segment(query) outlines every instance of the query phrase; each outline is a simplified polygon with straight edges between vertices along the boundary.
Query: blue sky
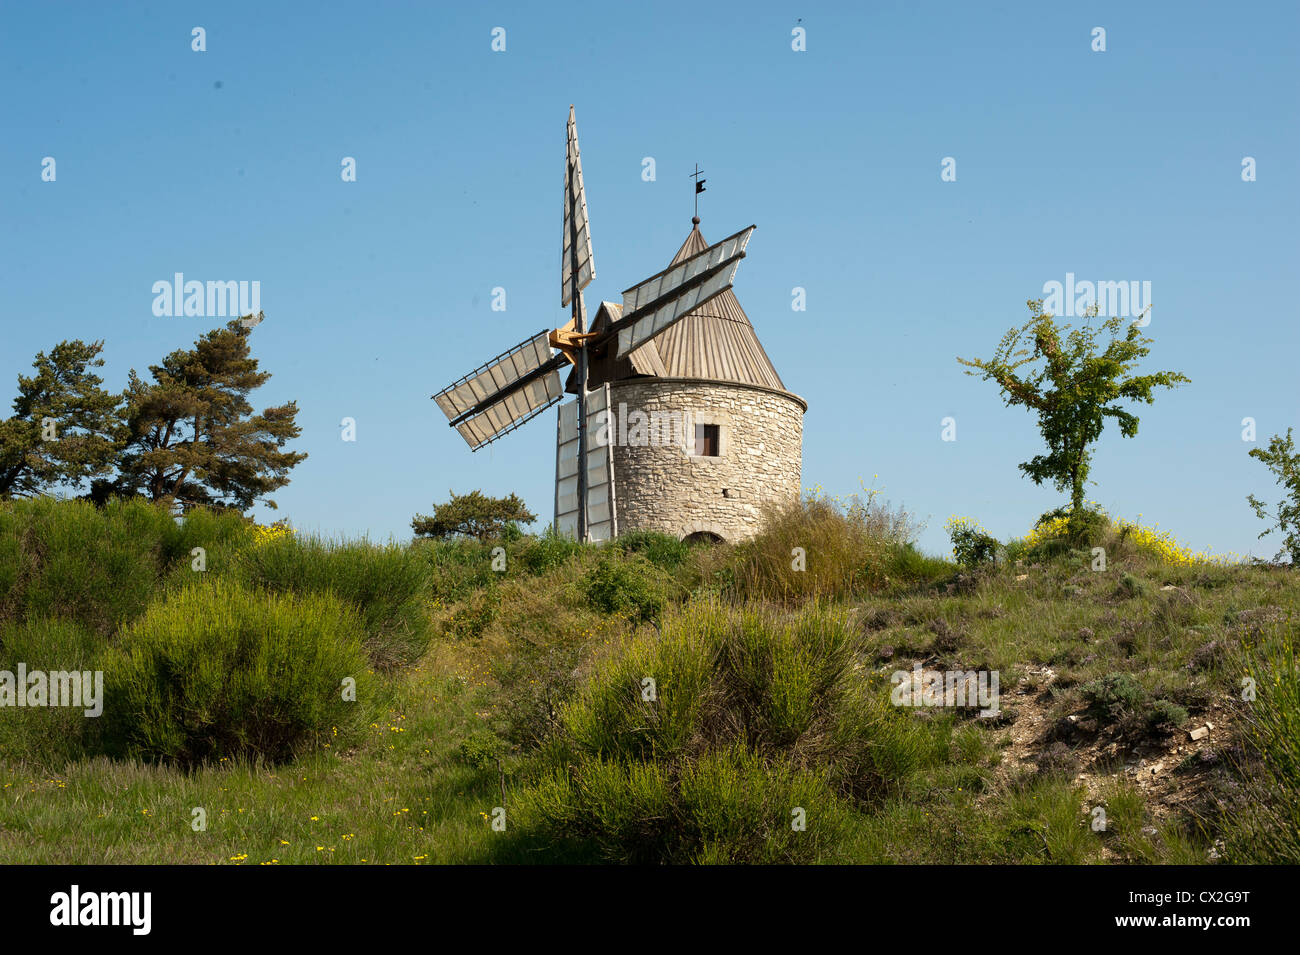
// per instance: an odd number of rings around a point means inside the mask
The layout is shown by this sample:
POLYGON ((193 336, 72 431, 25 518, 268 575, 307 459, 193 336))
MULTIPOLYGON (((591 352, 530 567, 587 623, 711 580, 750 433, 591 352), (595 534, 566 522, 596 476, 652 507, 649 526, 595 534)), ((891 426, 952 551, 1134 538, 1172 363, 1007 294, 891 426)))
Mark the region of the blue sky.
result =
POLYGON ((553 494, 554 413, 472 455, 428 396, 501 350, 567 318, 558 296, 564 122, 576 104, 597 270, 587 301, 607 299, 665 266, 690 229, 693 163, 706 170, 701 229, 712 241, 757 222, 735 289, 788 388, 805 398, 804 483, 842 494, 872 480, 927 525, 921 545, 946 553, 945 517, 970 514, 1001 538, 1022 533, 1063 496, 1025 480, 1015 466, 1040 449, 1032 416, 1004 406, 991 385, 963 375, 955 357, 987 356, 1050 280, 1151 281, 1150 367, 1182 370, 1193 382, 1142 408, 1138 438, 1102 437, 1089 495, 1112 511, 1164 527, 1195 548, 1273 554, 1244 498, 1278 493, 1241 437, 1243 417, 1255 417, 1260 439, 1300 423, 1295 288, 1300 208, 1296 4, 1086 3, 656 4, 518 4, 0 3, 0 287, 0 401, 37 353, 64 338, 104 339, 110 387, 218 324, 215 319, 154 317, 152 285, 179 272, 198 280, 259 280, 266 322, 253 333, 254 353, 275 377, 253 398, 260 407, 296 398, 307 458, 275 500, 297 527, 335 534, 408 537, 410 517, 455 491, 518 492, 548 522, 553 494), (192 27, 205 28, 207 52, 191 51, 192 27), (793 287, 807 289, 807 311, 791 311, 793 287), (943 417, 957 419, 957 441, 941 441, 943 417), (341 181, 344 156, 356 158, 357 182, 341 181), (940 181, 943 157, 956 159, 956 182, 940 181), (343 417, 357 420, 357 441, 341 441, 343 417), (507 311, 490 310, 495 286, 507 289, 507 311), (1242 182, 1241 162, 1254 156, 1258 181, 1242 182), (57 160, 57 181, 40 179, 45 156, 57 160), (806 52, 791 50, 793 27, 806 29, 806 52), (506 28, 506 52, 491 51, 496 26, 506 28), (645 156, 656 159, 656 181, 641 180, 645 156), (1091 50, 1096 26, 1106 29, 1106 52, 1091 50))

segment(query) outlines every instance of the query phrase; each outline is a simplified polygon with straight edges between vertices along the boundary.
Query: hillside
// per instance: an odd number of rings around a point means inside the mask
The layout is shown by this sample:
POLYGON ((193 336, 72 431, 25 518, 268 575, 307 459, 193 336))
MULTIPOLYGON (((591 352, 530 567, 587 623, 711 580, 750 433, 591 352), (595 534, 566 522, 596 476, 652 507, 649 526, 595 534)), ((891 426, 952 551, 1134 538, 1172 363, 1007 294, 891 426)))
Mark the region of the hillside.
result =
POLYGON ((0 706, 0 855, 12 862, 356 863, 585 862, 1247 863, 1300 861, 1300 743, 1294 636, 1300 593, 1290 567, 1218 563, 1192 555, 1141 529, 1110 521, 1096 531, 1107 561, 1042 529, 1000 548, 998 561, 965 567, 916 552, 906 518, 861 501, 809 500, 772 518, 755 542, 694 548, 657 535, 633 534, 603 548, 512 532, 503 541, 327 542, 247 524, 236 515, 196 511, 179 523, 144 502, 16 502, 0 505, 0 669, 103 671, 102 716, 70 708, 0 706), (916 667, 956 674, 970 707, 922 695, 916 667), (997 700, 972 698, 997 675, 997 700))

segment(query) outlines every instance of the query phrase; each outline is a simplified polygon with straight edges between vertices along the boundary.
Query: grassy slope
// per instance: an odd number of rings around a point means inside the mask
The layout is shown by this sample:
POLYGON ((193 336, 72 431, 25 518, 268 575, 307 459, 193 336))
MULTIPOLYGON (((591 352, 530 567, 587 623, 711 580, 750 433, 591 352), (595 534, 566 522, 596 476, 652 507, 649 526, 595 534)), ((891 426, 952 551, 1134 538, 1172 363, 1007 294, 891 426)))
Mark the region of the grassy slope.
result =
MULTIPOLYGON (((989 722, 917 710, 914 719, 953 721, 947 757, 916 767, 888 800, 857 812, 842 857, 865 862, 1201 862, 1210 856, 1224 818, 1244 797, 1231 763, 1238 760, 1240 646, 1293 620, 1300 603, 1293 573, 1279 569, 1175 566, 1120 545, 1105 573, 1089 572, 1084 561, 1066 558, 1040 566, 1009 566, 940 586, 892 583, 866 600, 844 600, 856 633, 859 674, 880 679, 917 661, 944 668, 1000 670, 1004 718, 989 722), (1130 673, 1146 692, 1130 713, 1098 716, 1083 697, 1090 680, 1130 673), (1151 728, 1145 718, 1154 700, 1169 700, 1190 714, 1185 726, 1151 728), (1214 726, 1207 738, 1193 743, 1186 730, 1208 722, 1214 726), (1107 811, 1104 833, 1088 825, 1098 805, 1107 811)), ((0 857, 9 862, 442 863, 547 859, 534 842, 492 831, 487 817, 501 801, 499 772, 490 758, 479 768, 463 756, 461 743, 492 733, 517 743, 505 760, 509 807, 534 769, 527 732, 545 725, 548 710, 598 662, 650 627, 591 610, 577 586, 592 555, 583 554, 535 577, 510 575, 499 584, 447 589, 431 611, 444 630, 417 667, 391 675, 395 707, 362 744, 346 752, 325 749, 275 768, 223 765, 192 771, 91 760, 49 769, 0 757, 0 857), (192 808, 207 809, 207 831, 191 829, 192 808)))

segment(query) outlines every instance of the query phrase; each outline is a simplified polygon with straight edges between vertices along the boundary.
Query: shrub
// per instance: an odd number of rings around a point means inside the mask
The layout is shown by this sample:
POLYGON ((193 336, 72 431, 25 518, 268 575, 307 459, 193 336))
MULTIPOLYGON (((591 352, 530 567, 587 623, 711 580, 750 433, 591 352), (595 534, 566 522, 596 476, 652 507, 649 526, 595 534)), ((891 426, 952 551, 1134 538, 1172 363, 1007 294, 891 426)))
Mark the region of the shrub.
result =
POLYGON ((426 564, 429 570, 429 594, 434 600, 449 603, 464 599, 476 591, 493 585, 501 575, 492 569, 491 545, 468 539, 457 538, 448 540, 414 540, 409 546, 410 553, 426 564))
POLYGON ((613 551, 607 551, 587 574, 582 585, 586 599, 592 607, 604 613, 622 615, 639 622, 654 620, 660 616, 667 601, 669 585, 662 572, 646 559, 638 555, 622 557, 613 551))
POLYGON ((245 586, 300 595, 330 593, 352 606, 365 625, 365 647, 375 667, 386 669, 408 664, 419 658, 427 648, 432 633, 424 597, 431 588, 430 563, 417 552, 394 544, 379 546, 368 542, 336 543, 278 535, 240 553, 231 575, 245 586))
POLYGON ((986 532, 978 523, 966 518, 952 517, 946 524, 953 546, 954 559, 962 566, 971 567, 994 562, 999 546, 998 541, 986 532))
POLYGON ((817 598, 835 599, 848 597, 883 584, 891 549, 911 539, 910 519, 900 511, 893 512, 875 502, 876 491, 868 491, 865 499, 853 494, 846 503, 814 493, 799 501, 767 509, 761 530, 754 538, 736 545, 733 554, 734 597, 798 603, 817 598))
POLYGON ((1162 729, 1174 730, 1186 723, 1189 717, 1187 710, 1182 706, 1165 699, 1160 699, 1153 702, 1147 715, 1148 724, 1151 729, 1162 729))
POLYGON ((164 540, 175 533, 175 522, 166 510, 139 500, 113 500, 100 510, 88 502, 42 498, 12 502, 0 509, 0 622, 57 617, 74 620, 101 636, 109 636, 120 624, 142 613, 162 572, 164 540))
POLYGON ((106 657, 105 710, 101 719, 104 747, 109 753, 191 765, 212 759, 247 757, 281 761, 338 729, 344 741, 353 735, 373 706, 372 683, 362 645, 363 628, 355 613, 333 596, 312 593, 300 598, 271 596, 222 581, 196 583, 153 605, 123 632, 121 644, 106 657), (356 703, 344 700, 344 679, 355 679, 356 703))
POLYGON ((1113 673, 1083 685, 1080 689, 1081 695, 1094 714, 1099 717, 1115 719, 1124 711, 1136 711, 1142 704, 1146 697, 1146 692, 1142 686, 1130 673, 1113 673))
POLYGON ((639 553, 643 555, 649 562, 666 571, 673 572, 682 566, 690 555, 693 546, 673 536, 650 531, 633 531, 617 538, 615 544, 623 554, 639 553))
POLYGON ((923 767, 945 763, 951 758, 951 719, 944 717, 923 722, 889 703, 888 687, 873 684, 853 669, 853 641, 841 616, 814 607, 789 620, 752 610, 729 612, 718 605, 694 605, 671 619, 662 637, 642 638, 598 669, 573 699, 561 707, 558 733, 545 752, 555 771, 523 794, 518 819, 525 835, 567 850, 627 862, 728 862, 827 861, 841 850, 852 804, 879 803, 923 767), (791 812, 805 810, 807 831, 794 830, 791 812))
POLYGON ((1032 557, 1055 556, 1070 549, 1088 549, 1101 543, 1110 531, 1110 520, 1106 513, 1098 508, 1080 508, 1077 515, 1072 507, 1067 505, 1048 512, 1040 516, 1024 543, 1030 548, 1032 557))
POLYGON ((529 539, 520 552, 519 559, 531 574, 538 575, 561 566, 583 551, 584 545, 580 544, 573 538, 557 533, 549 526, 544 534, 529 539))
MULTIPOLYGON (((98 717, 87 717, 86 710, 95 708, 90 698, 95 694, 94 682, 81 696, 88 706, 6 707, 0 711, 0 755, 21 759, 58 771, 67 760, 83 756, 87 732, 98 717)), ((103 641, 77 622, 65 620, 31 620, 0 628, 0 670, 17 673, 19 664, 24 664, 28 673, 39 670, 48 674, 53 671, 93 672, 102 669, 99 659, 103 641)))
POLYGON ((908 584, 917 584, 934 582, 951 576, 954 569, 950 562, 923 554, 911 542, 890 546, 884 567, 887 579, 908 584))
POLYGON ((10 502, 0 507, 0 622, 52 618, 75 620, 100 637, 108 637, 121 625, 139 616, 154 596, 162 580, 169 576, 189 583, 192 548, 203 546, 208 573, 217 573, 250 538, 251 526, 236 511, 195 508, 178 521, 166 508, 138 498, 111 498, 100 508, 85 500, 34 499, 10 502))
POLYGON ((163 540, 163 559, 168 567, 178 567, 192 574, 193 549, 203 547, 207 573, 215 575, 227 570, 240 550, 252 543, 266 540, 270 536, 284 536, 290 533, 288 526, 281 524, 261 527, 242 517, 238 511, 228 509, 190 508, 180 521, 172 521, 166 528, 163 540))
POLYGON ((566 841, 586 844, 597 858, 626 863, 778 864, 835 860, 848 834, 849 812, 819 777, 782 761, 765 760, 738 743, 686 764, 677 777, 663 764, 594 759, 574 778, 557 773, 525 795, 521 814, 549 832, 563 833, 566 841), (795 821, 802 821, 806 828, 795 829, 795 821))
POLYGON ((1145 581, 1125 571, 1121 576, 1117 589, 1118 595, 1130 598, 1144 596, 1149 592, 1149 588, 1145 581))
POLYGON ((472 733, 458 744, 458 754, 461 761, 475 769, 482 770, 495 766, 504 749, 503 741, 493 733, 483 730, 479 730, 472 733))

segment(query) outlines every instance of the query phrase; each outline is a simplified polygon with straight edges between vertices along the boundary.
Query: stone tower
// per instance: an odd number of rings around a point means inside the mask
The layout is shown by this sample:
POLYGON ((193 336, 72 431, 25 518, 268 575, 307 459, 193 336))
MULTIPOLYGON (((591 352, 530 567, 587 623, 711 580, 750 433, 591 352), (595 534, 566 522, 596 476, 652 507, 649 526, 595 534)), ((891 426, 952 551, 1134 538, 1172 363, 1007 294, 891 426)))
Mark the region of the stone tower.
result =
MULTIPOLYGON (((618 534, 643 528, 685 538, 735 541, 750 537, 758 530, 764 504, 796 500, 801 490, 802 417, 808 404, 784 386, 733 291, 728 289, 622 359, 596 355, 591 361, 588 386, 595 390, 608 382, 612 417, 607 421, 612 450, 618 534)), ((708 248, 695 217, 692 230, 670 264, 675 264, 708 248)), ((591 327, 597 333, 619 319, 622 305, 602 301, 591 327)), ((567 390, 576 393, 576 373, 569 379, 567 390)))

